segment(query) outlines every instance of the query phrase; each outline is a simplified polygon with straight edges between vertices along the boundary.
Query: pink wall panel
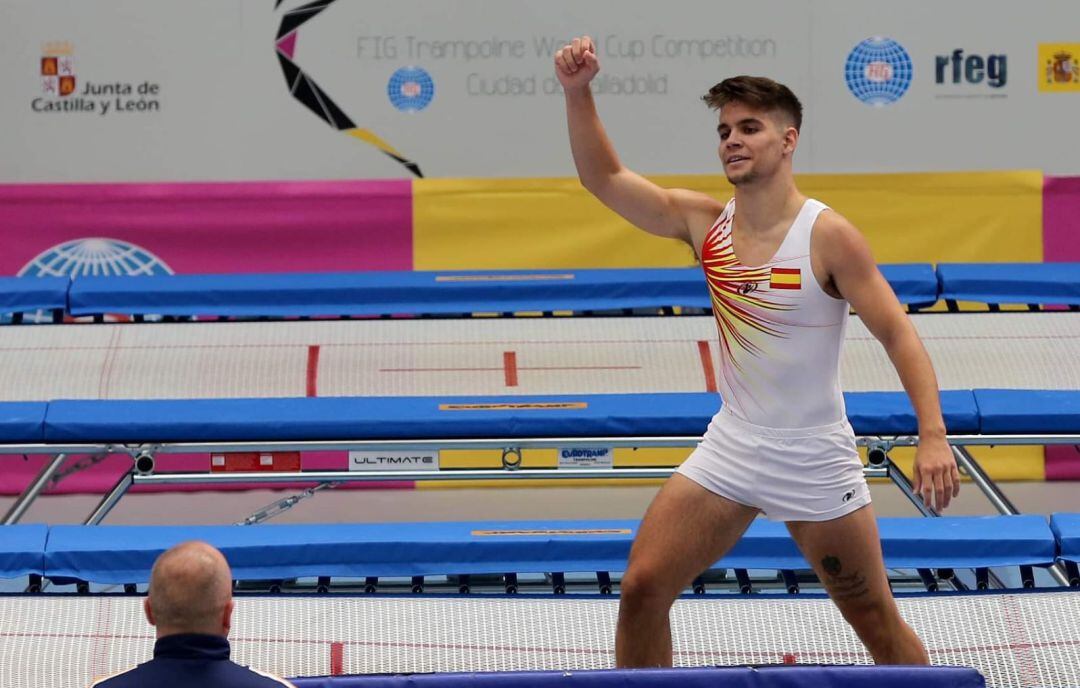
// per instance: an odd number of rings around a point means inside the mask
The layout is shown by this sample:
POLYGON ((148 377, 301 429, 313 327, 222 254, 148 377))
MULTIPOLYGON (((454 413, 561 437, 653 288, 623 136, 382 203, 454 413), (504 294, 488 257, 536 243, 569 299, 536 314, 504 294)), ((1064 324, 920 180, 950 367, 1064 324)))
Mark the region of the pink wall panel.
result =
POLYGON ((1043 212, 1044 252, 1044 260, 1048 262, 1065 262, 1080 261, 1080 177, 1046 177, 1044 181, 1044 208, 1043 212))
MULTIPOLYGON (((1047 177, 1044 182, 1044 260, 1048 262, 1065 262, 1080 261, 1080 177, 1065 177, 1059 178, 1047 177)), ((1046 448, 1046 478, 1050 480, 1080 480, 1080 446, 1058 446, 1046 448)))
MULTIPOLYGON (((396 181, 265 182, 140 184, 30 184, 0 185, 0 239, 5 249, 0 255, 0 275, 15 275, 41 253, 75 239, 107 238, 130 243, 159 259, 176 273, 349 271, 358 270, 412 270, 412 213, 411 182, 396 181)), ((72 265, 56 259, 52 264, 71 275, 72 265)))

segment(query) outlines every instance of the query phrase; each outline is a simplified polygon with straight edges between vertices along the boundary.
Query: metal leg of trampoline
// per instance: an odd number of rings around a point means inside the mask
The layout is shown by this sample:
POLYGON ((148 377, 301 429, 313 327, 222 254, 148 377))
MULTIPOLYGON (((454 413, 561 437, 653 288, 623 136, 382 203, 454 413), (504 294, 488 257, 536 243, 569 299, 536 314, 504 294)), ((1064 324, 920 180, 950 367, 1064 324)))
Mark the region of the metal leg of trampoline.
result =
POLYGON ((57 454, 39 473, 34 480, 20 496, 5 515, 2 522, 3 525, 11 525, 17 523, 44 489, 48 486, 50 480, 67 458, 67 454, 57 454))
MULTIPOLYGON (((1016 515, 1020 513, 1016 507, 986 473, 978 462, 965 447, 953 445, 952 450, 957 463, 984 494, 999 513, 1010 515, 1016 515)), ((1060 586, 1068 587, 1069 579, 1061 564, 1057 563, 1047 568, 1049 573, 1060 586)))
POLYGON ((940 515, 931 507, 926 506, 920 496, 915 493, 912 483, 886 453, 884 465, 887 469, 889 478, 893 481, 923 516, 930 517, 936 517, 940 515))
MULTIPOLYGON (((921 498, 914 492, 913 485, 907 477, 886 453, 883 465, 887 468, 889 477, 908 498, 924 517, 937 517, 941 515, 934 509, 926 506, 921 498)), ((991 571, 988 579, 997 587, 1003 589, 1007 587, 1001 579, 991 571)))
POLYGON ((123 496, 133 483, 133 471, 128 471, 122 475, 119 480, 88 517, 83 525, 98 525, 106 516, 116 504, 123 496))
POLYGON ((1015 515, 1021 513, 986 473, 966 448, 953 445, 951 448, 957 463, 966 473, 999 512, 1003 514, 1015 515))

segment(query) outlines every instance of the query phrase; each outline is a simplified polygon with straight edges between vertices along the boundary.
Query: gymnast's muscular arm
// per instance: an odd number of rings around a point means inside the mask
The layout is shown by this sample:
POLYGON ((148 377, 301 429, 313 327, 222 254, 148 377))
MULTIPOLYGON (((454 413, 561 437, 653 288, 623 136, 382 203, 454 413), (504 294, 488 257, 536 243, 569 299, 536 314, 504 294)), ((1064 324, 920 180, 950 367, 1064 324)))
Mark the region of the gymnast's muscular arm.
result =
POLYGON ((693 245, 690 227, 707 228, 723 210, 723 204, 705 194, 683 189, 665 189, 622 166, 599 118, 589 85, 600 69, 593 41, 587 37, 576 38, 555 53, 555 72, 564 89, 570 142, 574 160, 582 185, 608 207, 636 226, 658 236, 679 239, 693 245))
POLYGON ((891 360, 912 403, 918 419, 919 437, 914 469, 914 489, 928 507, 933 505, 939 510, 946 508, 960 490, 959 472, 947 440, 940 406, 938 385, 931 361, 913 325, 875 263, 867 241, 852 224, 835 212, 827 211, 819 215, 812 237, 812 260, 817 258, 824 274, 829 275, 829 287, 849 302, 868 329, 882 344, 891 360))

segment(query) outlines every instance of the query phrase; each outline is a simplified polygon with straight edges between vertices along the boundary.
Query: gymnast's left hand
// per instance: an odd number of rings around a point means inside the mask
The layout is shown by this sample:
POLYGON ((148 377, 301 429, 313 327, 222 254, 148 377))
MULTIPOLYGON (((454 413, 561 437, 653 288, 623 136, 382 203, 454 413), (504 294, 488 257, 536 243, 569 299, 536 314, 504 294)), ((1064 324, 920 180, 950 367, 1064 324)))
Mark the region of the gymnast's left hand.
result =
POLYGON ((954 456, 945 438, 941 436, 930 439, 921 438, 917 447, 914 465, 914 492, 921 497, 925 506, 941 511, 948 507, 952 498, 958 496, 960 487, 960 477, 954 456))

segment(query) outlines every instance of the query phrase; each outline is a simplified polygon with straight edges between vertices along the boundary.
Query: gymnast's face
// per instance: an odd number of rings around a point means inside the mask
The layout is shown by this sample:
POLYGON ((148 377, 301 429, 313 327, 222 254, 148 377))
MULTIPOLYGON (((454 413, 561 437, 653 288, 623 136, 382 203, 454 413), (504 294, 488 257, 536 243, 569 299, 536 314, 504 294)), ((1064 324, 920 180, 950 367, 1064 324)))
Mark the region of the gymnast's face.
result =
POLYGON ((786 167, 790 172, 790 159, 797 143, 798 134, 792 125, 784 120, 784 115, 780 112, 757 109, 739 102, 731 102, 721 108, 718 129, 719 139, 719 154, 727 180, 735 186, 751 184, 763 178, 771 177, 786 167))

